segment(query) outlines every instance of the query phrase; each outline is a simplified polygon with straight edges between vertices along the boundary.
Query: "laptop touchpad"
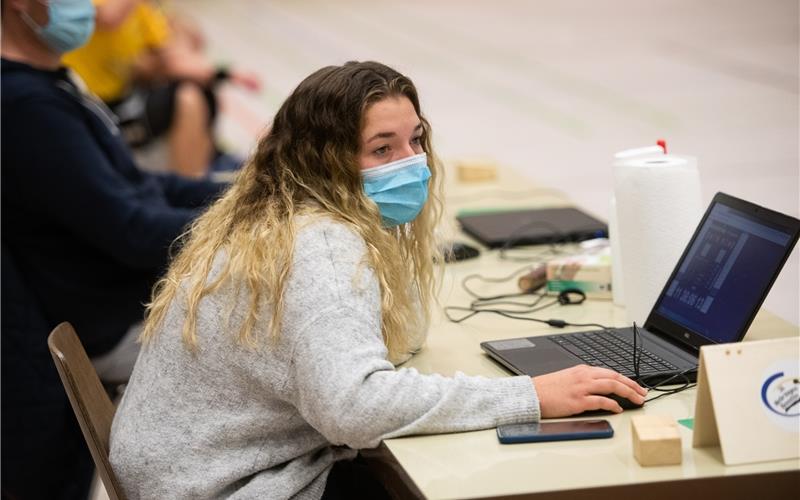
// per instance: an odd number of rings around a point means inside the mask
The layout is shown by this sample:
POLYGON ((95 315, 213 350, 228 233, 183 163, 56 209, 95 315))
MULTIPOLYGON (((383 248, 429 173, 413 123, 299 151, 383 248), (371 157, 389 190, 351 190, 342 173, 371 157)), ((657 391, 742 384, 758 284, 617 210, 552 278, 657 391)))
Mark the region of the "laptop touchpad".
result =
POLYGON ((514 339, 503 341, 491 342, 492 347, 508 362, 514 366, 521 372, 532 376, 556 371, 573 366, 581 363, 580 359, 574 356, 547 338, 532 338, 514 339))

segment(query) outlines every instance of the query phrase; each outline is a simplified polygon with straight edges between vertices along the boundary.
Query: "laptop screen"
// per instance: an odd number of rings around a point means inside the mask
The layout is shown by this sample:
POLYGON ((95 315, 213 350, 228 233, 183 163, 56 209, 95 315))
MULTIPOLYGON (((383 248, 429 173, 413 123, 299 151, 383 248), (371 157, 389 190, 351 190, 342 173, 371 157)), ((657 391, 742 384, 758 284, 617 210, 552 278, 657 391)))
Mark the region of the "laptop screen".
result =
POLYGON ((760 212, 740 210, 715 200, 693 241, 653 309, 659 315, 715 343, 733 342, 740 339, 751 320, 794 243, 795 235, 792 230, 769 221, 769 216, 757 217, 760 212))

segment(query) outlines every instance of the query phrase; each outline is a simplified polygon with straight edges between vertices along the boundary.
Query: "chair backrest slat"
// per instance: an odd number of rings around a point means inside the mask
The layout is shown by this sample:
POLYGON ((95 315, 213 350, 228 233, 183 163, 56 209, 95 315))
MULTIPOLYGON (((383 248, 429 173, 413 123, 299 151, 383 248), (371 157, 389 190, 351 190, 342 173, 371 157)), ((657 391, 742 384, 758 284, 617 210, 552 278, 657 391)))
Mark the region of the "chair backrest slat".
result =
POLYGON ((115 500, 123 500, 124 496, 109 461, 109 443, 111 427, 115 411, 115 407, 105 390, 74 329, 69 323, 65 322, 58 325, 48 337, 48 345, 59 374, 96 466, 110 499, 115 500))

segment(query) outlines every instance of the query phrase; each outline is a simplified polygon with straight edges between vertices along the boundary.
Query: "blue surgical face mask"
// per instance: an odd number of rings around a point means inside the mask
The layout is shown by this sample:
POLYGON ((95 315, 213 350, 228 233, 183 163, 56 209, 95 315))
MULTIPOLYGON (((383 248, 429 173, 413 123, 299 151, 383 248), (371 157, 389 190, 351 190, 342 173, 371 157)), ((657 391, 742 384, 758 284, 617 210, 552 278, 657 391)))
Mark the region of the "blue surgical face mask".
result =
POLYGON ((47 3, 49 20, 46 26, 40 26, 25 12, 21 12, 21 18, 45 43, 49 48, 60 54, 68 52, 78 48, 85 44, 93 32, 95 19, 95 8, 91 0, 51 0, 47 3))
POLYGON ((428 183, 431 173, 426 163, 426 154, 422 153, 380 166, 362 170, 364 189, 367 196, 375 202, 379 209, 383 221, 383 225, 387 227, 395 226, 409 222, 416 218, 427 200, 428 194, 428 183))

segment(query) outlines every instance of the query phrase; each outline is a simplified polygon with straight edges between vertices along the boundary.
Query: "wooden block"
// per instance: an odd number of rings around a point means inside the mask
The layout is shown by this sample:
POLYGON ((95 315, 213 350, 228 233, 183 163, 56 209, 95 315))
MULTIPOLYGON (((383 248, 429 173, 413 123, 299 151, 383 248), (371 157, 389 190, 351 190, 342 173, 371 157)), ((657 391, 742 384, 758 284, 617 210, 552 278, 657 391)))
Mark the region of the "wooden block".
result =
POLYGON ((456 163, 457 177, 460 182, 470 183, 477 182, 485 182, 497 180, 497 168, 495 164, 487 161, 478 161, 467 160, 456 163))
POLYGON ((671 465, 680 464, 682 460, 682 448, 680 432, 675 420, 666 416, 650 415, 631 416, 631 423, 634 455, 641 466, 671 465))

